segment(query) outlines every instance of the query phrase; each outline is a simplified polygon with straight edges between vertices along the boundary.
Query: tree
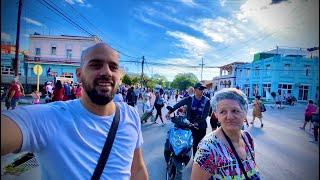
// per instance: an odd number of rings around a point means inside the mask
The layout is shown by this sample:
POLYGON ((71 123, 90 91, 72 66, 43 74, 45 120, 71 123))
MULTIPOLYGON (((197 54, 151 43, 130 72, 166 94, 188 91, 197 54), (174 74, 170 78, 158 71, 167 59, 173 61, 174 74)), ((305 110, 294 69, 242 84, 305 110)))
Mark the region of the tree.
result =
POLYGON ((195 83, 199 81, 198 80, 196 76, 192 73, 180 73, 176 75, 172 83, 171 84, 172 87, 176 89, 182 90, 186 90, 188 87, 193 86, 194 86, 195 83))
POLYGON ((132 83, 132 81, 128 74, 124 74, 126 75, 123 75, 121 79, 122 81, 122 83, 129 85, 133 84, 132 83))
POLYGON ((153 78, 151 78, 154 83, 161 85, 162 88, 166 87, 166 82, 168 81, 166 77, 162 75, 156 74, 151 77, 153 78))

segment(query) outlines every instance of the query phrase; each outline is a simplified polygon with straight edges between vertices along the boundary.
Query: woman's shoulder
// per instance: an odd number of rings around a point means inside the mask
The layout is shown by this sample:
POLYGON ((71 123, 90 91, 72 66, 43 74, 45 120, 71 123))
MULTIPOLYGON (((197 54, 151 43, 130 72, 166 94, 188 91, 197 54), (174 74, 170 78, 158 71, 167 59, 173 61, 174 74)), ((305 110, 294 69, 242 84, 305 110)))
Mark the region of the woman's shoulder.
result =
POLYGON ((217 133, 218 132, 214 131, 208 134, 204 137, 199 145, 200 149, 202 147, 204 148, 209 146, 213 146, 217 144, 220 144, 221 141, 219 139, 217 135, 217 133))

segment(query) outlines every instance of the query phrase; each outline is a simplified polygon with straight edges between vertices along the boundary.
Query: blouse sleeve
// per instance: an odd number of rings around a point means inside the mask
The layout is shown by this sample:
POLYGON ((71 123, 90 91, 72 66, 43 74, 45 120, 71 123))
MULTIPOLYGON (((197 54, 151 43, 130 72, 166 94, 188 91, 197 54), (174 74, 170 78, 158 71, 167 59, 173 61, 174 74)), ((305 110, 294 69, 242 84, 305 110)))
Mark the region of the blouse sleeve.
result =
POLYGON ((202 170, 206 171, 212 174, 216 171, 217 167, 216 160, 213 147, 214 147, 213 145, 214 141, 212 136, 208 136, 210 137, 205 138, 199 143, 196 154, 194 159, 194 163, 198 164, 202 170))

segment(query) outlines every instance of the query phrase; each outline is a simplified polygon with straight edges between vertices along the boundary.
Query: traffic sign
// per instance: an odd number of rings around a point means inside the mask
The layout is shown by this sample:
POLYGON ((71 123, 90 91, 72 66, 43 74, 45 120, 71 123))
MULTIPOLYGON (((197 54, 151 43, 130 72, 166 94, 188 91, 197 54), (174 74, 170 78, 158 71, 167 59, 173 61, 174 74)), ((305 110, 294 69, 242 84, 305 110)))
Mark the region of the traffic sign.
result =
POLYGON ((33 68, 33 72, 37 75, 39 76, 40 75, 43 73, 43 69, 42 69, 41 65, 35 65, 33 68))

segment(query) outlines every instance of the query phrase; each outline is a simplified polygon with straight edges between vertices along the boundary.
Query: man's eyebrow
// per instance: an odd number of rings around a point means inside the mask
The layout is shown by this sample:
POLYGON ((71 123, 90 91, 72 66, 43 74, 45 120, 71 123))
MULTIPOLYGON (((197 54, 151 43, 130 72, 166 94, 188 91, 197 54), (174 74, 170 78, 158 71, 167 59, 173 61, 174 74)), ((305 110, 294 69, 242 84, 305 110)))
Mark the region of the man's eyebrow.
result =
POLYGON ((88 61, 88 65, 90 63, 97 63, 98 62, 99 63, 104 61, 101 59, 92 59, 88 61))

